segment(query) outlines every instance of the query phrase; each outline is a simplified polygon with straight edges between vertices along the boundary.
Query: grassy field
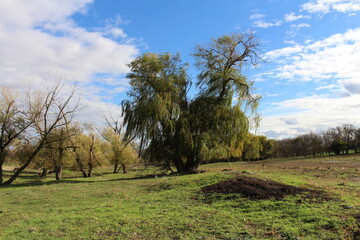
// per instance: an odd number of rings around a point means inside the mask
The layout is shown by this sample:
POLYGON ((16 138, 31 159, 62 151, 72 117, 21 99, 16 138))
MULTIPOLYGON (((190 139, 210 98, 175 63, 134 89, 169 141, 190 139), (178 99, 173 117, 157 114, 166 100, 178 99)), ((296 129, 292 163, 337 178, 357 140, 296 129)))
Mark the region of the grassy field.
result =
POLYGON ((255 162, 219 163, 204 165, 200 168, 206 172, 192 175, 156 177, 143 177, 154 173, 152 169, 132 171, 127 174, 107 174, 108 169, 99 169, 97 176, 88 179, 74 178, 74 173, 64 172, 69 177, 57 183, 50 177, 41 181, 30 171, 16 181, 13 186, 0 188, 0 239, 161 239, 360 239, 358 230, 360 218, 360 155, 303 159, 267 160, 255 162), (323 190, 332 196, 333 200, 308 199, 303 195, 289 196, 281 200, 251 200, 235 193, 231 196, 217 194, 205 195, 199 190, 203 187, 237 176, 243 175, 269 179, 292 185, 323 190))

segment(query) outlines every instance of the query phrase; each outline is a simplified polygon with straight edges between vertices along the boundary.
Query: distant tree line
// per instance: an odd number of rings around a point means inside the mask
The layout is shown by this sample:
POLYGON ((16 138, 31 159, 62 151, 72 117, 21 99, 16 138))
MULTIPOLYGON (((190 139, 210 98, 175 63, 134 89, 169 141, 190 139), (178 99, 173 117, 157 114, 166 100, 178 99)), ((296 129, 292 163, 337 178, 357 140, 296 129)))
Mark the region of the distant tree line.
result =
POLYGON ((234 154, 231 154, 229 158, 223 159, 210 159, 206 162, 211 162, 228 160, 233 161, 248 161, 261 160, 269 158, 275 158, 298 157, 339 155, 342 154, 356 153, 360 151, 360 129, 350 124, 343 124, 343 125, 335 127, 319 133, 312 132, 292 138, 283 139, 279 140, 269 139, 264 136, 255 135, 248 133, 237 149, 234 149, 234 154))
POLYGON ((327 130, 320 133, 314 133, 312 132, 298 136, 299 137, 285 139, 281 140, 275 140, 275 146, 274 157, 293 157, 314 156, 318 156, 346 154, 353 152, 357 153, 360 149, 360 129, 355 127, 350 124, 344 124, 344 125, 331 128, 327 130))

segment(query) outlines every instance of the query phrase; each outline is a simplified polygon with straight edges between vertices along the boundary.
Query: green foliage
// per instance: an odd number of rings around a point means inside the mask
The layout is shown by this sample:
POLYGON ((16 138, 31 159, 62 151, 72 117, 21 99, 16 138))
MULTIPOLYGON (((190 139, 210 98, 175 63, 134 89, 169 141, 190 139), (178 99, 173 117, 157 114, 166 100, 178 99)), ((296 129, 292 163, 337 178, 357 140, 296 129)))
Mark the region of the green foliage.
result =
POLYGON ((72 169, 78 169, 78 164, 74 161, 75 157, 78 157, 81 162, 85 167, 86 169, 89 168, 89 162, 92 166, 90 167, 96 167, 109 164, 109 160, 107 155, 108 153, 108 149, 107 144, 103 141, 101 137, 97 136, 90 132, 90 133, 86 134, 82 133, 74 137, 74 141, 76 144, 76 152, 77 156, 72 151, 72 169), (92 143, 93 145, 93 159, 90 159, 90 154, 92 143))
MULTIPOLYGON (((130 143, 128 144, 124 141, 122 136, 114 132, 113 129, 107 128, 104 131, 103 136, 105 137, 106 143, 104 146, 106 150, 104 154, 111 164, 115 165, 117 169, 117 165, 127 165, 135 162, 138 160, 136 151, 134 149, 130 143)), ((116 169, 115 169, 116 172, 118 170, 116 169)))
POLYGON ((239 149, 235 149, 234 151, 238 151, 241 150, 239 157, 242 157, 243 160, 248 160, 246 161, 264 159, 270 158, 274 156, 275 148, 275 144, 274 140, 268 139, 264 136, 259 136, 251 134, 247 134, 243 141, 243 143, 240 147, 239 149))
POLYGON ((268 139, 264 136, 259 136, 260 146, 261 144, 260 153, 260 159, 266 159, 272 157, 274 157, 275 149, 275 141, 271 139, 268 139))
MULTIPOLYGON (((259 45, 253 34, 234 34, 232 35, 226 35, 217 39, 213 39, 207 46, 197 46, 194 55, 197 61, 196 65, 200 72, 198 76, 198 80, 197 85, 202 87, 202 95, 213 96, 222 99, 231 100, 234 94, 241 100, 247 99, 250 97, 249 92, 251 85, 246 78, 241 72, 244 62, 249 60, 255 66, 259 58, 257 54, 259 45)), ((252 104, 257 104, 257 101, 251 100, 253 101, 239 101, 239 104, 247 103, 252 104)))
POLYGON ((147 53, 137 58, 129 66, 132 72, 127 76, 133 89, 128 93, 129 99, 122 102, 125 123, 127 127, 125 138, 138 137, 141 141, 140 149, 146 148, 144 156, 151 160, 164 163, 165 167, 170 167, 170 163, 174 164, 178 172, 194 172, 203 161, 213 158, 226 158, 234 155, 239 156, 239 151, 233 150, 241 148, 243 139, 249 129, 249 116, 257 119, 256 108, 259 100, 250 95, 251 85, 241 73, 242 63, 250 59, 253 64, 257 57, 256 53, 258 45, 252 35, 239 35, 224 36, 212 41, 208 46, 198 46, 193 54, 197 59, 196 65, 200 72, 197 84, 202 89, 194 99, 188 99, 187 90, 191 84, 186 72, 187 65, 181 63, 179 55, 147 53), (237 98, 236 105, 232 103, 237 98))
POLYGON ((248 134, 245 139, 244 142, 243 159, 246 160, 250 161, 251 160, 259 159, 260 157, 261 147, 262 149, 260 142, 259 137, 252 135, 253 134, 248 134))
POLYGON ((337 155, 338 155, 343 151, 346 149, 346 142, 342 141, 344 140, 338 139, 336 140, 335 140, 331 143, 330 147, 330 151, 332 151, 337 155))

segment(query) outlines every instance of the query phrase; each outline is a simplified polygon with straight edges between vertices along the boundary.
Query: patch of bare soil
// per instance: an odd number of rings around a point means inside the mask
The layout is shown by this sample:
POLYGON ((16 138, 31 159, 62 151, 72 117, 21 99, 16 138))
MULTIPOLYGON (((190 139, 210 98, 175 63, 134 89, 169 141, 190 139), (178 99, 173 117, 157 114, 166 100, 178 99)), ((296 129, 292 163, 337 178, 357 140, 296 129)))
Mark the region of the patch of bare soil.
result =
POLYGON ((238 193, 245 197, 247 197, 254 200, 259 199, 274 199, 279 200, 283 198, 288 195, 294 195, 299 194, 306 193, 309 199, 314 199, 327 200, 331 199, 324 191, 316 190, 288 185, 273 181, 269 180, 252 177, 244 176, 239 176, 239 177, 215 184, 206 186, 201 189, 203 193, 207 193, 234 194, 238 193))

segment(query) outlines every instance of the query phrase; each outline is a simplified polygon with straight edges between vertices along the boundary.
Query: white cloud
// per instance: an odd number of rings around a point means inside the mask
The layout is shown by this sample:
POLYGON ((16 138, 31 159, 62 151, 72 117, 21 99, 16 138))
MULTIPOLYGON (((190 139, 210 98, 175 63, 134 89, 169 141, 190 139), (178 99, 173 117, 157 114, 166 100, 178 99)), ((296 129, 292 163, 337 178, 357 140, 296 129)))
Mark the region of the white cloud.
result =
POLYGON ((339 86, 340 85, 333 84, 329 84, 331 85, 320 86, 315 89, 316 91, 325 90, 334 90, 334 89, 338 90, 339 86))
MULTIPOLYGON (((276 97, 281 95, 283 93, 274 93, 264 92, 266 93, 262 93, 261 96, 264 97, 276 97)), ((255 82, 257 82, 256 79, 255 82)))
POLYGON ((14 0, 9 1, 0 1, 0 19, 1 27, 10 29, 14 28, 31 28, 35 26, 41 26, 48 23, 58 23, 62 21, 76 12, 85 12, 87 4, 93 1, 91 0, 73 0, 75 1, 67 0, 62 1, 36 0, 28 1, 14 0))
POLYGON ((264 28, 274 27, 277 26, 281 26, 283 22, 280 20, 273 22, 268 22, 260 20, 259 21, 255 21, 254 24, 255 27, 264 28))
POLYGON ((115 38, 120 38, 118 37, 124 38, 128 37, 127 36, 122 29, 118 28, 114 27, 116 28, 111 28, 110 31, 111 35, 115 38))
POLYGON ((360 0, 312 0, 302 5, 302 9, 310 13, 326 14, 332 11, 334 11, 344 13, 353 13, 359 11, 360 11, 360 0))
POLYGON ((253 14, 248 18, 251 20, 257 19, 261 19, 265 17, 265 15, 261 14, 253 14))
POLYGON ((302 46, 298 45, 272 51, 266 54, 267 58, 278 64, 278 66, 272 72, 274 78, 287 80, 290 81, 320 81, 330 79, 338 79, 351 80, 357 82, 359 81, 360 71, 359 65, 360 59, 360 28, 349 30, 343 34, 335 34, 323 40, 310 43, 302 46))
POLYGON ((296 15, 296 14, 292 12, 293 13, 285 14, 284 17, 285 22, 291 22, 301 19, 309 19, 310 17, 311 16, 300 15, 296 15))
POLYGON ((117 38, 121 38, 124 39, 128 37, 126 33, 122 30, 124 29, 119 28, 119 26, 124 24, 128 24, 128 21, 123 20, 121 17, 121 16, 118 15, 113 18, 108 18, 104 20, 104 27, 94 29, 96 30, 94 31, 101 32, 106 36, 108 36, 117 39, 117 38))
POLYGON ((300 45, 296 45, 292 47, 288 47, 267 52, 265 55, 265 57, 266 59, 271 61, 272 60, 279 59, 277 58, 289 56, 295 53, 299 53, 303 51, 304 47, 300 45))
POLYGON ((87 99, 83 99, 80 103, 82 107, 84 107, 78 114, 77 119, 81 119, 81 121, 86 123, 95 124, 98 126, 104 126, 105 124, 103 117, 121 111, 120 106, 111 102, 106 102, 102 100, 87 99))
POLYGON ((291 24, 291 28, 296 28, 294 29, 298 30, 302 28, 309 28, 312 26, 310 24, 306 23, 301 23, 299 24, 291 24))
POLYGON ((294 45, 297 43, 293 40, 284 40, 284 43, 294 45))
POLYGON ((119 88, 124 84, 124 74, 128 72, 127 64, 139 53, 138 48, 127 41, 127 36, 122 29, 118 27, 118 21, 105 24, 104 28, 90 31, 77 25, 70 17, 76 13, 86 13, 88 7, 92 0, 64 0, 60 1, 42 0, 23 1, 19 0, 0 1, 0 47, 0 60, 2 64, 0 66, 1 84, 18 88, 22 88, 25 81, 32 81, 35 88, 37 83, 41 84, 40 79, 46 78, 51 80, 51 75, 62 76, 65 87, 76 81, 82 88, 83 93, 93 91, 93 95, 82 94, 85 102, 95 102, 89 105, 105 108, 108 104, 100 104, 103 98, 110 96, 103 91, 111 86, 118 91, 123 90, 119 88), (102 75, 110 77, 102 79, 102 75), (117 38, 125 42, 118 42, 117 38), (99 80, 102 85, 98 85, 99 80))

